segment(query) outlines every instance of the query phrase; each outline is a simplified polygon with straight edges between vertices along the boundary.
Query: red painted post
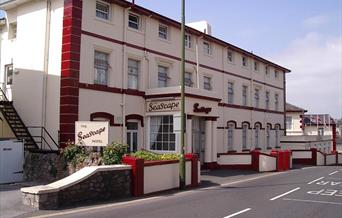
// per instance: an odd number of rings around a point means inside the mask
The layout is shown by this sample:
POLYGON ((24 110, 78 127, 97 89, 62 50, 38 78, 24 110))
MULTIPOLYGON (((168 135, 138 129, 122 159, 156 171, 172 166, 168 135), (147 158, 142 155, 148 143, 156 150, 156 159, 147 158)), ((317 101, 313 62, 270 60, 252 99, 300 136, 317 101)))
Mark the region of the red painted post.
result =
POLYGON ((252 160, 252 169, 258 172, 259 172, 259 161, 260 151, 258 150, 253 150, 252 152, 251 150, 252 160))
POLYGON ((191 186, 194 187, 198 186, 199 185, 198 178, 198 155, 196 154, 188 153, 190 154, 185 154, 185 158, 191 160, 191 186))
POLYGON ((144 159, 141 159, 130 156, 124 156, 122 162, 128 165, 131 165, 132 167, 132 195, 135 196, 142 196, 144 193, 144 159))
POLYGON ((332 127, 333 141, 333 152, 336 152, 336 124, 333 124, 332 127))

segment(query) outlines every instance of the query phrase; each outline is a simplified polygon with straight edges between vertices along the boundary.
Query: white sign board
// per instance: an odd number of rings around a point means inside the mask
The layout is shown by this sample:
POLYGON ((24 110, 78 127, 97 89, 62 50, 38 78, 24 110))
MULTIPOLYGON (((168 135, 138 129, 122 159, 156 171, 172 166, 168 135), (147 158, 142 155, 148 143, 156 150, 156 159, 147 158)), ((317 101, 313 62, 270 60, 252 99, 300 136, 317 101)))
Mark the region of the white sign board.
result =
POLYGON ((146 102, 146 111, 149 112, 165 112, 176 111, 180 111, 181 107, 180 100, 166 100, 162 101, 154 101, 146 102))
POLYGON ((108 144, 109 132, 109 122, 101 121, 76 121, 75 124, 75 143, 80 146, 107 146, 108 144))

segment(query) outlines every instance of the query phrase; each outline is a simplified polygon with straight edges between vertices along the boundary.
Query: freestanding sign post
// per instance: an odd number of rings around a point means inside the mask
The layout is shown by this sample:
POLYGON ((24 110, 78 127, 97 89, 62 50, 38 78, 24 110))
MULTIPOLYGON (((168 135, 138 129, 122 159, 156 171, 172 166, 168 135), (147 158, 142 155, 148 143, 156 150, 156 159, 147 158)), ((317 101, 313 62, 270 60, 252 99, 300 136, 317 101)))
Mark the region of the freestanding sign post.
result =
POLYGON ((75 124, 75 141, 76 145, 83 146, 107 146, 108 144, 109 132, 109 122, 105 121, 76 121, 75 124))

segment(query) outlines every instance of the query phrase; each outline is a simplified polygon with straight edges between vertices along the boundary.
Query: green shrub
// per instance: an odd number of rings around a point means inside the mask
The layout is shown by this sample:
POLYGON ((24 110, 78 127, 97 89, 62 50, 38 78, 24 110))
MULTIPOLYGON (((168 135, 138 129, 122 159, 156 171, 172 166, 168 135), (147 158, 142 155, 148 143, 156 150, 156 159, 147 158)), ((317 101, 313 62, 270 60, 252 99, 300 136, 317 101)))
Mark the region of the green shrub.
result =
POLYGON ((68 142, 66 147, 61 152, 64 159, 68 162, 72 163, 72 164, 75 168, 78 162, 79 163, 83 162, 88 155, 88 154, 84 148, 80 146, 75 145, 74 143, 68 142))
POLYGON ((128 146, 119 143, 113 142, 110 145, 106 146, 103 150, 103 161, 105 165, 120 164, 122 161, 122 156, 127 153, 128 149, 128 146))
POLYGON ((141 150, 131 154, 131 156, 138 158, 139 158, 143 159, 147 161, 162 160, 179 160, 180 156, 179 154, 169 153, 171 154, 159 154, 149 151, 143 150, 141 150))

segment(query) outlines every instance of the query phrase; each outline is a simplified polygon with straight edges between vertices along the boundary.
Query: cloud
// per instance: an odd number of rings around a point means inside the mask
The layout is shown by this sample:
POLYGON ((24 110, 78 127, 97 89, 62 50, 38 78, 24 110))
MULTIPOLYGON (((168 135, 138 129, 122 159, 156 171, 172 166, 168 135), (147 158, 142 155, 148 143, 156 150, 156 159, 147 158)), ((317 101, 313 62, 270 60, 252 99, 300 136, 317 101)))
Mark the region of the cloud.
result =
POLYGON ((322 25, 327 23, 329 20, 330 19, 326 16, 322 15, 316 15, 318 16, 314 16, 307 18, 303 21, 303 25, 306 27, 311 28, 322 26, 322 25))
POLYGON ((306 33, 305 37, 294 40, 286 49, 271 58, 282 65, 288 67, 293 71, 289 74, 287 74, 287 101, 294 104, 301 106, 309 110, 309 113, 328 113, 337 118, 342 116, 342 36, 338 37, 324 35, 314 32, 306 33))

